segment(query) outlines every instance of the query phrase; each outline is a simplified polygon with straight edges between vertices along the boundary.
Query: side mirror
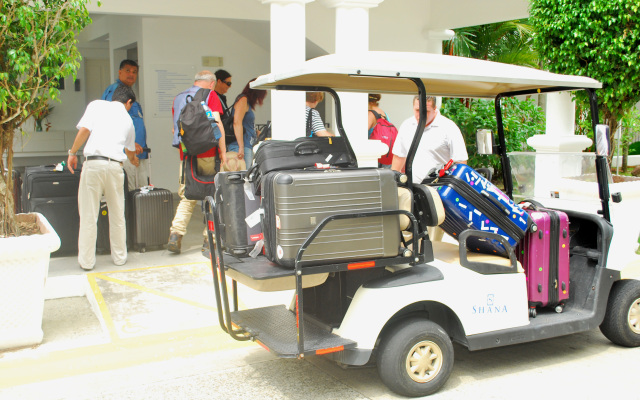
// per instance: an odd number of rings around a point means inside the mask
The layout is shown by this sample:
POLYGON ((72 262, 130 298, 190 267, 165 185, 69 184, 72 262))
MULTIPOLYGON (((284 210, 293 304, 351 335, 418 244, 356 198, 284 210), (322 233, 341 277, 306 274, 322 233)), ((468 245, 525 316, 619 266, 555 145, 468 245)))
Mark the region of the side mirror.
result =
POLYGON ((609 126, 604 124, 598 124, 595 131, 596 147, 596 154, 599 156, 609 156, 609 126))
POLYGON ((479 154, 486 155, 493 154, 493 134, 491 130, 487 129, 478 129, 476 135, 477 153, 479 154))

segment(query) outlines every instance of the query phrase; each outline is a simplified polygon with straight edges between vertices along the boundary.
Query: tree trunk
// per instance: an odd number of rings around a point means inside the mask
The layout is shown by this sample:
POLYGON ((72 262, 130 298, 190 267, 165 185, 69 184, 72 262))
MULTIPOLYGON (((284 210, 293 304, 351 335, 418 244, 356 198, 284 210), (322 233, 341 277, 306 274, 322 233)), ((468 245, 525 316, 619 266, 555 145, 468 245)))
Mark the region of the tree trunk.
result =
POLYGON ((0 237, 18 236, 20 233, 18 225, 15 219, 15 214, 13 194, 13 148, 14 128, 13 124, 6 124, 0 127, 0 132, 1 138, 0 143, 1 147, 0 156, 0 237), (4 163, 5 158, 1 156, 6 155, 6 166, 4 163))
POLYGON ((622 172, 625 173, 626 173, 628 166, 629 145, 629 143, 623 143, 622 165, 622 172))

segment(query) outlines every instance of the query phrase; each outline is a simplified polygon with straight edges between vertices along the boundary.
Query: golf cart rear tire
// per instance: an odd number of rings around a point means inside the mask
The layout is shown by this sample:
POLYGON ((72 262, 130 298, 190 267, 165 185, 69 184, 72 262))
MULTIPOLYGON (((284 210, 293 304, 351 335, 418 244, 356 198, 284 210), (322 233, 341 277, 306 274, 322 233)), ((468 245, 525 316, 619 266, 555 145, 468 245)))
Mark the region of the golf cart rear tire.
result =
POLYGON ((454 350, 449 336, 437 323, 424 319, 410 319, 401 322, 385 334, 379 349, 377 361, 378 372, 383 383, 393 391, 398 394, 410 397, 426 396, 437 392, 447 381, 453 368, 454 358, 454 350))
POLYGON ((640 346, 640 281, 634 280, 623 280, 615 284, 611 291, 604 320, 600 327, 601 332, 612 342, 621 346, 630 347, 636 347, 640 346))

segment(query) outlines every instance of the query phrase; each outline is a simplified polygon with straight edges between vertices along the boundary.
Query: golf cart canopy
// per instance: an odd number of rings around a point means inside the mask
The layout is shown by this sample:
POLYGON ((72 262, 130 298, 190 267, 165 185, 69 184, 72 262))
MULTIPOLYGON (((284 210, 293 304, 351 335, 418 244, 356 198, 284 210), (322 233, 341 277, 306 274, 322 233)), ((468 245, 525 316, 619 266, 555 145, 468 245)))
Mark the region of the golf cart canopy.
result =
POLYGON ((454 56, 420 53, 371 51, 351 54, 333 54, 312 59, 303 63, 296 69, 259 76, 250 86, 256 89, 276 89, 280 86, 329 87, 339 92, 385 93, 396 94, 418 94, 418 89, 415 84, 407 78, 416 78, 422 81, 429 95, 453 97, 494 98, 500 94, 523 91, 528 92, 539 89, 543 92, 557 90, 597 89, 602 87, 601 83, 591 78, 557 74, 531 68, 482 60, 454 56))

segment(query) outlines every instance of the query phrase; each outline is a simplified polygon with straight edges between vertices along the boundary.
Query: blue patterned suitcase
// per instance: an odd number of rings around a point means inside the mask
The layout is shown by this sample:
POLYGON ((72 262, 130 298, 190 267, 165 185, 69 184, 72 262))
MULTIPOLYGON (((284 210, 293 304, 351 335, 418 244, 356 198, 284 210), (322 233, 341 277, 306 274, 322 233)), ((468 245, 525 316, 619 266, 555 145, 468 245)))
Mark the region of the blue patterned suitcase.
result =
MULTIPOLYGON (((445 220, 441 226, 446 232, 455 238, 464 230, 471 229, 491 232, 503 236, 512 247, 523 239, 525 234, 531 227, 532 221, 528 214, 493 184, 472 168, 464 164, 455 164, 449 168, 445 167, 437 178, 430 178, 428 184, 436 187, 445 207, 445 220)), ((507 256, 506 250, 498 241, 473 237, 466 242, 470 251, 507 256)))

